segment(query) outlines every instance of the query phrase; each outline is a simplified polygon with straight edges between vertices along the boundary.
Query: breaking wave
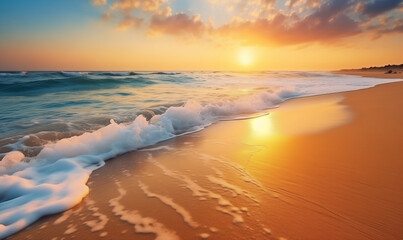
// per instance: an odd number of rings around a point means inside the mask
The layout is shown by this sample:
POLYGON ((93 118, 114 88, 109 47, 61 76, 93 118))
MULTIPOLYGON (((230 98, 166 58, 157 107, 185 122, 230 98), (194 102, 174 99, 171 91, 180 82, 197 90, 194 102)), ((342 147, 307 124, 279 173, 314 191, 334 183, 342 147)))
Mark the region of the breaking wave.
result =
POLYGON ((118 124, 112 119, 108 125, 93 132, 88 132, 81 135, 62 139, 54 143, 46 144, 35 158, 26 158, 20 151, 13 151, 7 154, 0 163, 0 191, 2 195, 0 211, 0 238, 6 237, 27 226, 43 216, 63 211, 79 203, 83 197, 87 195, 89 190, 86 183, 92 171, 99 167, 104 165, 104 161, 120 154, 160 142, 188 132, 199 130, 221 119, 241 114, 252 113, 274 106, 285 99, 298 94, 288 89, 282 89, 275 91, 266 91, 257 95, 241 98, 235 101, 224 101, 219 103, 203 105, 194 101, 189 101, 182 106, 168 108, 163 114, 153 116, 149 121, 142 115, 138 116, 131 124, 118 124), (36 205, 35 209, 30 208, 33 201, 36 205))

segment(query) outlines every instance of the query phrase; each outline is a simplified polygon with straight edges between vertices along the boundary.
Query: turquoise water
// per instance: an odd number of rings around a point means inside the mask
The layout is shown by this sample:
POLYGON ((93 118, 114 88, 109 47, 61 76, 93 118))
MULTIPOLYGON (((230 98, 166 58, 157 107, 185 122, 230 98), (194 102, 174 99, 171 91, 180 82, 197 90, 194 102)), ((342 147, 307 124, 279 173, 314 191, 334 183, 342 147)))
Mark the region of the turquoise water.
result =
MULTIPOLYGON (((194 100, 202 104, 221 104, 226 101, 234 101, 239 98, 255 95, 271 89, 285 88, 290 90, 290 95, 278 100, 281 101, 291 97, 311 95, 357 89, 371 86, 386 81, 366 78, 338 75, 316 72, 256 72, 246 73, 224 72, 1 72, 0 77, 0 157, 10 150, 21 150, 26 152, 30 155, 35 155, 40 149, 36 148, 50 141, 95 130, 107 125, 112 118, 119 123, 129 123, 142 113, 149 120, 153 115, 163 114, 170 106, 180 106, 190 100, 194 100), (20 144, 23 136, 35 136, 39 139, 33 140, 26 146, 20 144)), ((228 113, 226 117, 230 118, 243 113, 248 114, 254 111, 246 109, 228 113)), ((258 111, 277 105, 276 101, 254 110, 258 111)), ((240 100, 239 105, 254 104, 240 100)))

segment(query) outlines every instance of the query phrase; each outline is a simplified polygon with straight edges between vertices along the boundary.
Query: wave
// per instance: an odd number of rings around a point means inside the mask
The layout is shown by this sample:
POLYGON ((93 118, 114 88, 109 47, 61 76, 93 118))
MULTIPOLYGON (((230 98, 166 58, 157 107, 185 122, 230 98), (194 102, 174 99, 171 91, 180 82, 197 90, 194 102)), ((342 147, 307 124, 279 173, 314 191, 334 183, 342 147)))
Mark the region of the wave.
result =
POLYGON ((91 72, 92 75, 96 75, 111 76, 128 76, 145 75, 177 75, 181 73, 173 72, 91 72))
POLYGON ((63 71, 59 73, 61 74, 61 75, 69 77, 80 77, 85 76, 89 74, 88 72, 65 72, 63 71))
POLYGON ((6 76, 4 77, 11 76, 24 76, 28 73, 26 72, 21 72, 18 71, 14 72, 0 72, 0 76, 6 76))
POLYGON ((158 74, 171 75, 175 75, 177 74, 173 74, 161 72, 154 72, 156 73, 148 72, 136 72, 130 71, 132 72, 93 72, 89 73, 92 75, 105 76, 132 76, 145 75, 158 74))
POLYGON ((186 77, 158 78, 151 75, 163 75, 172 76, 180 73, 168 72, 78 72, 63 71, 59 72, 0 72, 0 96, 11 96, 34 95, 39 95, 49 93, 69 91, 84 91, 106 89, 117 88, 123 85, 127 85, 131 87, 143 87, 160 82, 179 83, 193 81, 193 78, 186 77), (3 80, 1 76, 5 77, 3 80))
POLYGON ((92 72, 91 74, 95 75, 104 76, 124 76, 139 75, 133 72, 92 72))
MULTIPOLYGON (((71 77, 80 77, 88 75, 99 76, 126 76, 147 75, 177 75, 182 73, 176 72, 140 72, 128 71, 106 72, 100 72, 94 71, 90 72, 72 71, 61 71, 59 72, 55 72, 62 76, 71 77)), ((0 76, 23 76, 29 73, 34 74, 34 73, 39 74, 44 74, 55 73, 53 72, 37 72, 15 71, 11 71, 9 72, 0 72, 0 76)))
POLYGON ((269 90, 256 95, 241 98, 203 105, 195 101, 188 101, 183 106, 171 106, 162 114, 153 116, 149 121, 142 115, 138 116, 134 121, 128 124, 119 124, 111 119, 110 124, 93 132, 88 132, 81 135, 62 139, 54 143, 46 144, 37 156, 33 158, 26 158, 23 153, 16 151, 8 153, 0 163, 0 190, 2 194, 0 210, 0 238, 4 238, 16 232, 32 223, 44 215, 52 214, 63 211, 76 205, 88 194, 89 190, 86 184, 92 171, 104 165, 104 161, 120 154, 154 144, 180 135, 199 130, 219 120, 238 115, 257 112, 274 106, 286 99, 299 94, 291 89, 283 88, 275 90, 269 90), (36 201, 36 207, 32 210, 30 203, 36 201))
POLYGON ((68 73, 68 78, 49 78, 42 80, 37 80, 13 82, 0 82, 0 96, 18 96, 22 94, 29 94, 34 95, 67 91, 83 91, 103 89, 117 88, 123 85, 129 85, 132 87, 143 87, 154 83, 154 81, 140 76, 127 78, 92 78, 87 75, 88 74, 80 75, 82 73, 68 73))
POLYGON ((154 72, 150 74, 157 75, 177 75, 182 73, 174 72, 154 72))

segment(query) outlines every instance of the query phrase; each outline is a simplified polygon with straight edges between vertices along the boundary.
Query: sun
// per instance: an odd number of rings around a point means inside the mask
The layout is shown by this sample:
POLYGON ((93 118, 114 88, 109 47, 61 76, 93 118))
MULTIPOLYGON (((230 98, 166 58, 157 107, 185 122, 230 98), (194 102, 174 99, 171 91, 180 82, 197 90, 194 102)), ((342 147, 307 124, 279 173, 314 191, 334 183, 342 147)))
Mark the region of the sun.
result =
POLYGON ((254 58, 254 54, 252 50, 253 49, 247 48, 243 48, 239 50, 238 55, 238 60, 239 64, 246 67, 252 65, 255 59, 254 58))

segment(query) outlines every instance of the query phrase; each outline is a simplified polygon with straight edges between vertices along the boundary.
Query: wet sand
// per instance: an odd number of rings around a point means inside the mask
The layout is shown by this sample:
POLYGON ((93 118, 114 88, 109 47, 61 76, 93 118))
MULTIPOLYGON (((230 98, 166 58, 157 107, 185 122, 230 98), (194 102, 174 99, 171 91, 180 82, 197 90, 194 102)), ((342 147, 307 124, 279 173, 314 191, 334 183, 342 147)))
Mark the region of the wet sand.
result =
POLYGON ((170 140, 140 151, 131 152, 107 161, 106 165, 93 173, 89 181, 90 193, 81 204, 66 212, 43 218, 32 226, 9 238, 12 239, 236 239, 403 239, 403 189, 402 185, 403 159, 403 129, 400 125, 403 121, 403 81, 363 90, 290 100, 284 103, 268 115, 245 120, 219 122, 202 131, 170 140))

